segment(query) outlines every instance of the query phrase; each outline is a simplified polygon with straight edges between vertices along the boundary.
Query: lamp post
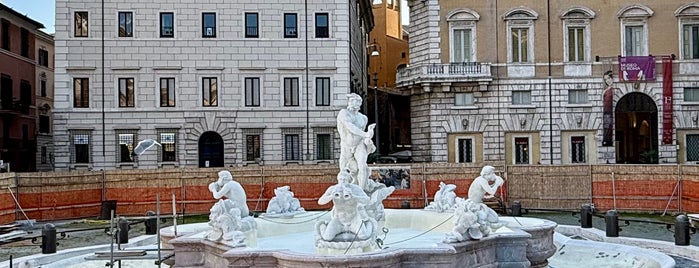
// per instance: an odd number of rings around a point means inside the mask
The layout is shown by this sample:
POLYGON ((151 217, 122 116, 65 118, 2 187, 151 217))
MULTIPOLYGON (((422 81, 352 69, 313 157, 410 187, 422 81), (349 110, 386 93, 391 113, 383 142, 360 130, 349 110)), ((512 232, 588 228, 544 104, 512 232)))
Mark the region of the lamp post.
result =
POLYGON ((374 132, 376 139, 376 153, 379 157, 380 155, 380 142, 379 127, 378 100, 378 73, 374 73, 374 79, 373 77, 374 85, 374 115, 375 123, 377 124, 374 130, 374 132))

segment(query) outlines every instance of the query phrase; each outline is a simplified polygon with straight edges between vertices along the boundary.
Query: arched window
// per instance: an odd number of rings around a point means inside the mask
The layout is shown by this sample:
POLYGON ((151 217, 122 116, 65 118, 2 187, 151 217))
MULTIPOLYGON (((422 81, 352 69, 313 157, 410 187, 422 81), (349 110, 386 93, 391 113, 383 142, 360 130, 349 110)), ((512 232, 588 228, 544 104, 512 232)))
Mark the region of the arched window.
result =
POLYGON ((519 7, 520 8, 515 8, 505 13, 504 18, 506 22, 508 35, 507 39, 508 45, 508 62, 515 63, 534 63, 534 42, 535 38, 534 33, 534 20, 538 19, 539 14, 529 8, 519 7))
POLYGON ((680 42, 680 59, 699 59, 699 3, 690 3, 682 6, 675 11, 675 15, 678 19, 680 34, 679 38, 680 42))
POLYGON ((471 9, 463 8, 452 11, 447 15, 446 20, 449 26, 450 61, 453 63, 472 62, 477 61, 476 53, 477 51, 476 46, 477 42, 476 35, 476 22, 480 19, 480 15, 471 9))
POLYGON ((633 4, 620 9, 616 16, 620 19, 621 41, 621 56, 637 56, 648 55, 648 32, 647 21, 654 13, 651 9, 644 5, 638 4, 633 4))
POLYGON ((564 36, 564 42, 563 46, 565 62, 589 62, 591 58, 590 25, 590 20, 596 16, 595 12, 586 7, 572 7, 563 11, 560 16, 563 22, 564 36))

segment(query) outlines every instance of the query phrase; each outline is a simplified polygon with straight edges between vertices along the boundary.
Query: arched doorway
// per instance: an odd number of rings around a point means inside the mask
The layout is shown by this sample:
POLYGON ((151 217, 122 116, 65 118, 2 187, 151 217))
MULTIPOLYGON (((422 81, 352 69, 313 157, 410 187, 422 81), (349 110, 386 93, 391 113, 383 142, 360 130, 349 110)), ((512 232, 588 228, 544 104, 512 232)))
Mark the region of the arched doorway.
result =
POLYGON ((618 102, 615 109, 616 149, 616 163, 636 164, 645 163, 658 163, 658 128, 657 107, 654 101, 647 95, 643 93, 633 92, 622 97, 618 102))
POLYGON ((223 141, 221 136, 217 132, 209 131, 204 133, 200 136, 199 143, 199 167, 207 167, 207 160, 208 162, 208 167, 224 167, 223 148, 223 141))

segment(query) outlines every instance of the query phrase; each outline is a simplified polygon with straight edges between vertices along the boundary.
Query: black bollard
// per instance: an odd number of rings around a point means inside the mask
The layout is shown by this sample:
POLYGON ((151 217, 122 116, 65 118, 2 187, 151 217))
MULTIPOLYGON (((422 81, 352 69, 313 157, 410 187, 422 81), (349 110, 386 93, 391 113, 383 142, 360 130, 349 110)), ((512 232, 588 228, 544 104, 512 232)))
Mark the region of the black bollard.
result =
POLYGON ((118 224, 118 244, 123 244, 128 243, 128 239, 129 224, 128 220, 123 217, 119 219, 118 224))
POLYGON ((606 236, 609 237, 619 237, 618 212, 615 210, 608 210, 605 216, 606 228, 606 236))
POLYGON ((522 215, 521 210, 521 202, 519 201, 514 201, 511 208, 511 216, 516 216, 518 217, 522 215))
POLYGON ((407 200, 403 200, 401 205, 401 209, 410 209, 411 206, 409 201, 407 200))
POLYGON ((690 223, 688 217, 685 215, 678 215, 676 218, 674 235, 675 239, 675 245, 682 246, 686 246, 690 245, 690 233, 689 235, 690 223))
POLYGON ((42 250, 42 254, 51 254, 56 253, 57 240, 56 235, 56 230, 55 225, 51 224, 52 223, 48 223, 43 226, 42 231, 42 242, 41 246, 42 250))
POLYGON ((581 214, 580 218, 581 228, 592 228, 592 214, 593 214, 591 205, 589 204, 583 204, 581 207, 581 214))
MULTIPOLYGON (((149 218, 145 220, 145 231, 146 235, 153 235, 157 233, 157 218, 149 218)), ((150 217, 156 215, 156 213, 152 211, 147 211, 145 215, 150 217)))

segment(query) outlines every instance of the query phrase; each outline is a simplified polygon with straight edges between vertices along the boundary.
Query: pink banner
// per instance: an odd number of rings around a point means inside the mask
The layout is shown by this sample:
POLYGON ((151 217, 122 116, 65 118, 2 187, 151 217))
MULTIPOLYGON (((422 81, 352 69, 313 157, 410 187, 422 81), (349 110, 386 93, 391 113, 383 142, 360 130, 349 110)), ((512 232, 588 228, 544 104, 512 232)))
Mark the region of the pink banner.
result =
POLYGON ((620 81, 655 81, 655 56, 628 56, 626 57, 619 57, 619 77, 620 81))
POLYGON ((663 108, 662 117, 662 125, 663 129, 662 136, 662 144, 665 145, 672 144, 673 136, 673 87, 672 64, 672 58, 668 57, 664 57, 662 61, 663 75, 663 85, 662 110, 663 108))
POLYGON ((614 128, 614 116, 613 99, 614 89, 610 86, 608 86, 603 93, 603 98, 602 102, 603 106, 603 135, 602 146, 613 146, 614 128))

